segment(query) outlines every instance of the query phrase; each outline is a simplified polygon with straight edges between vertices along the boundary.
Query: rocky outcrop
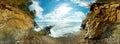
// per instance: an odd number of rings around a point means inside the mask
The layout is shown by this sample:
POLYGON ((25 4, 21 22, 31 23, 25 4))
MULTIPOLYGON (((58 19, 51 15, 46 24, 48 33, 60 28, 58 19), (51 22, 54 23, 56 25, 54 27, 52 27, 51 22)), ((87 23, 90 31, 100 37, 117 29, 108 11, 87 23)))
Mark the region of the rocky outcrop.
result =
POLYGON ((83 29, 87 30, 87 32, 85 36, 86 36, 86 39, 99 39, 111 37, 115 37, 120 38, 119 34, 120 36, 120 31, 119 33, 120 29, 120 3, 112 2, 108 3, 93 3, 90 8, 90 12, 88 13, 87 18, 83 21, 82 25, 83 29))
POLYGON ((22 6, 19 5, 26 5, 26 2, 28 1, 26 0, 22 1, 21 3, 20 1, 22 0, 0 0, 0 40, 5 41, 12 40, 16 40, 20 39, 26 35, 28 35, 29 30, 33 29, 34 25, 34 22, 33 17, 35 16, 31 16, 30 12, 26 9, 26 10, 23 8, 28 8, 23 6, 22 8, 24 9, 18 8, 22 6), (25 3, 24 1, 25 1, 26 1, 25 3))

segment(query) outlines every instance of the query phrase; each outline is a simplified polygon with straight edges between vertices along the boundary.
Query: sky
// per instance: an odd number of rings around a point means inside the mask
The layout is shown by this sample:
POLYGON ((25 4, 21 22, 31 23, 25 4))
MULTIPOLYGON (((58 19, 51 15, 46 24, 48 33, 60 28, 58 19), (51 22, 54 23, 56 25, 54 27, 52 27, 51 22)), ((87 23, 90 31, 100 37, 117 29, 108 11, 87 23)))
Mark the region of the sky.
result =
POLYGON ((42 29, 46 26, 52 25, 56 25, 50 30, 51 32, 50 36, 55 37, 61 37, 66 35, 67 34, 74 33, 80 31, 81 26, 80 28, 82 22, 86 17, 86 16, 89 11, 89 6, 90 4, 95 2, 95 0, 32 0, 33 4, 29 6, 30 10, 33 11, 35 10, 36 12, 35 16, 36 15, 34 20, 35 20, 39 27, 40 28, 36 28, 33 30, 38 31, 40 31, 42 29))

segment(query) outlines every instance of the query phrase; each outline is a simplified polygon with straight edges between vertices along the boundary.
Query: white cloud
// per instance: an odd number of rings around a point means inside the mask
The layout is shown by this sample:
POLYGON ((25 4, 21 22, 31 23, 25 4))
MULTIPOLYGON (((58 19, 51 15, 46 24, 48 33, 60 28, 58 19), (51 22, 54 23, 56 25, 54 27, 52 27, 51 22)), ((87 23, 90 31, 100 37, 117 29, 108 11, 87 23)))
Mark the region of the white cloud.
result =
MULTIPOLYGON (((43 16, 42 16, 42 11, 43 11, 42 7, 39 6, 39 2, 36 1, 35 0, 32 0, 33 4, 29 6, 29 8, 31 11, 35 11, 37 13, 35 14, 38 18, 43 18, 43 16)), ((40 31, 42 29, 42 27, 36 27, 34 28, 35 31, 40 31)), ((36 21, 36 22, 38 22, 36 21)), ((38 23, 37 23, 38 24, 38 23)))
MULTIPOLYGON (((90 3, 93 3, 97 0, 66 0, 72 2, 73 3, 78 5, 79 6, 85 7, 88 8, 90 3)), ((62 0, 53 0, 56 1, 57 1, 57 2, 62 0)), ((67 1, 65 0, 63 0, 63 1, 67 1)))
POLYGON ((35 10, 36 12, 36 16, 38 16, 40 18, 44 17, 42 15, 42 13, 43 9, 39 6, 39 2, 32 0, 33 4, 29 6, 30 10, 33 11, 35 10))
MULTIPOLYGON (((68 14, 69 15, 65 14, 68 16, 64 16, 63 20, 64 19, 65 20, 59 21, 61 20, 56 20, 59 22, 53 22, 52 24, 55 24, 55 26, 56 27, 52 28, 51 32, 51 36, 54 37, 58 37, 62 36, 67 33, 71 33, 79 31, 81 23, 83 19, 84 16, 85 18, 85 14, 83 12, 79 11, 79 12, 70 13, 70 15, 68 14)), ((54 15, 56 15, 55 13, 54 15)), ((52 20, 51 19, 51 21, 52 21, 52 20)), ((50 24, 51 24, 51 23, 50 23, 50 24)))
POLYGON ((56 20, 59 20, 63 18, 66 14, 69 14, 67 13, 73 9, 74 8, 68 7, 68 4, 64 3, 66 4, 62 4, 52 12, 47 14, 46 13, 45 19, 49 19, 54 20, 52 19, 56 20))
POLYGON ((55 10, 57 14, 61 14, 62 15, 66 14, 72 9, 74 8, 68 7, 68 4, 63 4, 55 10))
POLYGON ((44 21, 47 21, 49 26, 49 24, 52 25, 50 24, 55 24, 55 26, 56 27, 52 28, 50 36, 54 37, 58 37, 62 36, 67 33, 71 33, 79 31, 80 27, 81 24, 79 24, 83 21, 82 20, 85 16, 85 14, 83 12, 79 11, 71 12, 73 8, 71 6, 70 8, 68 4, 62 4, 52 12, 45 15, 47 16, 44 17, 44 21))
POLYGON ((66 4, 62 4, 52 12, 47 14, 43 17, 43 20, 38 21, 41 22, 65 22, 63 23, 68 22, 80 22, 83 21, 79 19, 83 19, 85 16, 86 15, 82 12, 81 11, 71 12, 69 11, 72 11, 73 8, 68 6, 70 5, 68 4, 64 3, 66 4))
POLYGON ((90 3, 92 3, 96 1, 97 0, 69 0, 72 2, 79 5, 80 6, 88 8, 90 3))
POLYGON ((38 2, 37 1, 33 1, 33 4, 29 7, 31 10, 35 10, 36 12, 36 17, 39 17, 40 19, 41 20, 36 20, 37 24, 42 27, 40 28, 35 28, 36 31, 38 31, 42 28, 48 25, 54 25, 55 23, 55 27, 53 29, 52 27, 51 34, 50 35, 54 37, 57 37, 62 36, 67 33, 72 33, 78 31, 79 31, 79 30, 82 20, 85 16, 85 14, 83 12, 79 11, 70 12, 73 11, 71 10, 75 8, 70 7, 69 4, 65 3, 60 5, 56 8, 55 9, 55 10, 49 13, 44 16, 42 15, 42 11, 45 11, 41 8, 43 7, 40 7, 38 2))

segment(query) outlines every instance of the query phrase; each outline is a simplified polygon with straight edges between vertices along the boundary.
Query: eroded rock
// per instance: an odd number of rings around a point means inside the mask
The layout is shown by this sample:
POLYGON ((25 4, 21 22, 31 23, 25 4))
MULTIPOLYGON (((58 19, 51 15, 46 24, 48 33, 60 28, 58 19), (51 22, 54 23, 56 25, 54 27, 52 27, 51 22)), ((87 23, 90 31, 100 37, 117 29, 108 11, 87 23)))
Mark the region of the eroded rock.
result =
MULTIPOLYGON (((28 34, 29 30, 33 29, 34 25, 34 20, 33 19, 29 14, 22 10, 7 3, 5 3, 1 1, 0 4, 0 40, 5 41, 12 40, 16 40, 20 39, 26 35, 28 34)), ((10 1, 9 3, 11 3, 10 1)))
MULTIPOLYGON (((84 27, 85 28, 82 28, 87 30, 86 37, 86 38, 91 39, 93 39, 96 38, 94 39, 103 38, 114 35, 115 33, 120 33, 118 32, 114 32, 114 30, 119 30, 120 28, 119 24, 120 26, 120 3, 110 2, 112 3, 95 3, 91 5, 90 12, 88 14, 87 18, 84 20, 82 24, 84 27), (108 33, 110 34, 105 34, 108 33)), ((120 35, 120 34, 117 34, 119 35, 120 35)))

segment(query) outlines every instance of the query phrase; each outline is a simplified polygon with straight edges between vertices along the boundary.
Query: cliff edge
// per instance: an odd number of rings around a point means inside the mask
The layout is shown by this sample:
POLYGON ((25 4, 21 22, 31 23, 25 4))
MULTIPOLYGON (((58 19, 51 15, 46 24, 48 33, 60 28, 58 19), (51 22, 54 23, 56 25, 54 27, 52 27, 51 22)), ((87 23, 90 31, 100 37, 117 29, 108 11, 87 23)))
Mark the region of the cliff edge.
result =
MULTIPOLYGON (((114 38, 115 41, 117 41, 118 44, 120 42, 119 40, 120 40, 120 3, 118 3, 119 1, 117 2, 117 1, 113 1, 113 0, 110 1, 108 0, 105 1, 105 2, 102 3, 100 2, 99 4, 99 1, 101 1, 101 0, 97 1, 97 3, 93 3, 93 4, 92 3, 90 8, 90 12, 88 13, 87 18, 83 22, 81 26, 82 26, 83 30, 86 30, 86 33, 85 33, 85 39, 88 39, 91 40, 92 39, 92 40, 103 40, 104 39, 104 40, 106 39, 109 40, 109 42, 111 44, 111 42, 114 42, 112 41, 110 42, 110 40, 112 40, 114 38), (115 40, 116 39, 116 40, 115 40)), ((115 44, 116 44, 116 43, 115 44)))
POLYGON ((30 30, 34 28, 34 18, 33 20, 34 16, 32 16, 30 10, 29 12, 27 5, 28 7, 27 3, 28 5, 28 0, 21 0, 23 1, 19 0, 0 0, 0 41, 16 40, 18 40, 27 35, 28 35, 29 31, 30 30))
POLYGON ((88 31, 85 33, 85 39, 94 40, 102 40, 107 41, 105 40, 109 41, 106 43, 111 44, 115 44, 120 43, 120 3, 117 3, 120 1, 116 2, 118 1, 112 1, 114 2, 110 1, 109 3, 109 0, 107 0, 106 3, 102 3, 100 2, 99 4, 99 0, 97 3, 93 3, 90 8, 90 12, 88 13, 87 18, 83 21, 82 26, 83 30, 84 30, 88 31))

